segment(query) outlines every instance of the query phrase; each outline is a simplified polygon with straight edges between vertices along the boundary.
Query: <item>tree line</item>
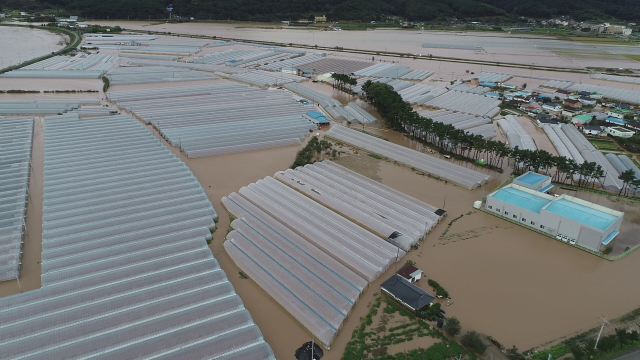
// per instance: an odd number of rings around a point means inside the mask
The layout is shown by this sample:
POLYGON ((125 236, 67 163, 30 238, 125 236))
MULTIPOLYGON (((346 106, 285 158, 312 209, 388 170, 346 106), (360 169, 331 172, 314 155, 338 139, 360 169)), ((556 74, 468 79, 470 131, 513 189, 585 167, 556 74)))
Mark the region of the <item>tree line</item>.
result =
MULTIPOLYGON (((519 174, 529 170, 549 174, 554 182, 582 186, 590 186, 595 187, 596 183, 602 184, 606 173, 600 165, 594 162, 585 162, 579 165, 575 160, 560 156, 556 156, 544 150, 534 150, 511 148, 504 142, 486 139, 479 135, 471 134, 461 129, 456 129, 453 125, 441 123, 420 115, 407 103, 403 101, 400 95, 388 84, 368 82, 363 83, 362 89, 366 99, 372 104, 391 129, 409 134, 414 138, 435 147, 445 154, 451 154, 458 158, 476 162, 485 162, 490 168, 500 171, 506 159, 514 174, 519 174)), ((632 170, 619 175, 624 184, 621 193, 625 190, 625 196, 632 188, 634 193, 640 186, 640 179, 636 179, 632 170)))
POLYGON ((334 73, 330 76, 333 80, 333 87, 336 88, 340 89, 344 91, 351 91, 353 87, 357 85, 357 79, 344 74, 334 73))
POLYGON ((173 4, 173 14, 183 17, 193 17, 199 20, 272 21, 307 19, 313 19, 314 15, 327 15, 330 21, 347 20, 368 22, 373 21, 384 21, 389 16, 401 17, 410 21, 446 21, 451 18, 475 20, 493 17, 504 21, 516 19, 520 16, 539 18, 547 18, 562 15, 571 15, 577 20, 589 20, 615 18, 630 20, 640 19, 640 5, 634 0, 570 0, 562 2, 550 0, 354 0, 208 0, 201 1, 181 0, 116 0, 107 2, 95 0, 0 0, 0 7, 25 11, 41 11, 47 9, 61 10, 69 15, 80 15, 86 18, 105 19, 150 19, 168 18, 169 14, 166 8, 169 3, 173 4))

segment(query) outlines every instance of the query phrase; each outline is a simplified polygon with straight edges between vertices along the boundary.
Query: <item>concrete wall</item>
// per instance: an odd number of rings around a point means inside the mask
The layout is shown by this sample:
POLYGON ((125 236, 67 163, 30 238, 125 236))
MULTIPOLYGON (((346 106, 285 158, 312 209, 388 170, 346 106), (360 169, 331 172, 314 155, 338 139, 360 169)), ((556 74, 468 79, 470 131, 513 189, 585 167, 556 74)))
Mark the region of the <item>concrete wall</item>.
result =
POLYGON ((486 205, 486 209, 492 212, 505 217, 513 221, 517 221, 521 224, 538 229, 539 218, 540 214, 533 212, 491 197, 487 197, 486 205), (535 225, 530 224, 533 221, 535 225))

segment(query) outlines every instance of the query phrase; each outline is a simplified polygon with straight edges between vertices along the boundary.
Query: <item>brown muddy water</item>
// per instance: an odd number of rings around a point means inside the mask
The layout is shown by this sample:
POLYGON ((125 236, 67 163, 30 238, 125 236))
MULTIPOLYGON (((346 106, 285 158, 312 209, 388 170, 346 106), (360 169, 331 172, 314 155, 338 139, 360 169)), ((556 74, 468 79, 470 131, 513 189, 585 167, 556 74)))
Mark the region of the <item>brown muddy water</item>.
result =
POLYGON ((0 28, 0 49, 4 49, 0 53, 0 69, 21 63, 22 62, 57 51, 63 48, 68 41, 68 37, 50 32, 45 30, 36 29, 32 29, 24 27, 12 27, 4 26, 0 28))

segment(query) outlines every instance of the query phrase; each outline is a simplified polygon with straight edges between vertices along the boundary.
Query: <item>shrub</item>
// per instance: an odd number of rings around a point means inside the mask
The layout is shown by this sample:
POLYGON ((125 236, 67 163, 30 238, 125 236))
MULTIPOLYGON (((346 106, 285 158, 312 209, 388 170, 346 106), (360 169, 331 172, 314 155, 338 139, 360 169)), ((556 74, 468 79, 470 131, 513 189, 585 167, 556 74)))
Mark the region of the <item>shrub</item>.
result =
POLYGON ((452 317, 446 320, 444 328, 448 335, 453 336, 455 336, 459 334, 461 330, 461 326, 459 321, 456 317, 452 317))
POLYGON ((461 344, 477 354, 481 355, 485 353, 487 347, 482 341, 480 336, 477 332, 473 331, 469 331, 462 336, 461 340, 461 344))

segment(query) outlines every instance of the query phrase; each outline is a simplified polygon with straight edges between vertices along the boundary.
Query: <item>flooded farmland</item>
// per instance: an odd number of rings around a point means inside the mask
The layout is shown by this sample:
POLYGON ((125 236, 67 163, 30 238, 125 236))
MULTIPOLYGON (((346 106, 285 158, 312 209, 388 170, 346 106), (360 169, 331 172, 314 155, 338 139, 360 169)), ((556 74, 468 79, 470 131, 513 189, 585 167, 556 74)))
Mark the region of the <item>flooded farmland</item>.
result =
POLYGON ((43 30, 25 28, 23 27, 10 27, 4 26, 0 28, 0 48, 4 49, 0 54, 0 69, 26 61, 64 48, 68 40, 67 37, 43 30))

